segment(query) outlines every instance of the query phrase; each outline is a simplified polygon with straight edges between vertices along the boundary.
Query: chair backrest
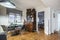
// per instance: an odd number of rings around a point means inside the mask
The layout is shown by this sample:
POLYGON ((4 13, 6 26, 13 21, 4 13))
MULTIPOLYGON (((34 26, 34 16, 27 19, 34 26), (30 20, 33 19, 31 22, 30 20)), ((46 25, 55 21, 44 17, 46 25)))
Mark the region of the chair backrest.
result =
POLYGON ((1 26, 5 32, 6 30, 7 32, 7 27, 5 25, 1 25, 1 26))

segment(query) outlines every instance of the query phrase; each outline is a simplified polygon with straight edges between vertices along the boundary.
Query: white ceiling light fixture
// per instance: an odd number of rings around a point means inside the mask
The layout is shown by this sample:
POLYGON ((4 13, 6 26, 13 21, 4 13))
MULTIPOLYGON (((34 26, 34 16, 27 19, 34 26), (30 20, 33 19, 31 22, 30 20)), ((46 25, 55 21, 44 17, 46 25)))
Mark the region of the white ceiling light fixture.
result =
POLYGON ((13 3, 9 0, 0 0, 0 5, 1 5, 8 8, 16 8, 15 4, 13 3))

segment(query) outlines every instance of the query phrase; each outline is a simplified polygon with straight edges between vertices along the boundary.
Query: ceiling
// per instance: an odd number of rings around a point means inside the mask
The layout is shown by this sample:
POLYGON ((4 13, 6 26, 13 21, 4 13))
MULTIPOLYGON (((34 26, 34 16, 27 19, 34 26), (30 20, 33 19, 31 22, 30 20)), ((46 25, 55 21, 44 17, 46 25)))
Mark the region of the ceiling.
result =
POLYGON ((41 0, 12 0, 10 1, 14 2, 18 10, 19 9, 23 9, 21 10, 28 8, 35 8, 40 7, 41 8, 46 7, 41 0))
POLYGON ((60 1, 60 0, 10 0, 16 5, 17 9, 22 10, 29 8, 39 8, 50 7, 56 9, 60 9, 60 3, 59 5, 60 1))
POLYGON ((41 7, 39 8, 46 7, 50 7, 56 9, 60 9, 60 0, 12 0, 12 2, 14 2, 17 8, 20 9, 30 8, 34 8, 41 7))
POLYGON ((60 9, 60 0, 42 0, 43 3, 49 7, 56 9, 60 9))

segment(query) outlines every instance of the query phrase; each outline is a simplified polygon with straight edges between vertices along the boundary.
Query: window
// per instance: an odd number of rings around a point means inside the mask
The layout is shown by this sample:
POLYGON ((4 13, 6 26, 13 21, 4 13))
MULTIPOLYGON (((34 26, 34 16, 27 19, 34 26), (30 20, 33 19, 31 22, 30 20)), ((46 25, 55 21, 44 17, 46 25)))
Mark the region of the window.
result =
POLYGON ((15 24, 23 22, 22 21, 22 11, 14 9, 8 8, 7 9, 7 13, 9 18, 8 22, 10 23, 8 24, 15 24))
POLYGON ((15 19, 15 15, 13 13, 9 13, 9 23, 14 23, 15 19))
POLYGON ((11 23, 16 24, 21 22, 22 20, 21 16, 19 15, 21 14, 13 13, 9 13, 9 23, 11 23))
POLYGON ((16 14, 16 19, 17 23, 20 23, 21 21, 21 16, 18 14, 16 14))

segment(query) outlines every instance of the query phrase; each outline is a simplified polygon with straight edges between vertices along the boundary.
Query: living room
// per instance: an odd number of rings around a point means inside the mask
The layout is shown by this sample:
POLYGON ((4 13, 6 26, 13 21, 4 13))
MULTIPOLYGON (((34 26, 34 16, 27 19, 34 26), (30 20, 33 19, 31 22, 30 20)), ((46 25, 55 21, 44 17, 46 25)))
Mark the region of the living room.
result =
POLYGON ((57 40, 58 38, 58 33, 60 29, 59 30, 60 27, 56 27, 58 26, 58 23, 56 19, 57 19, 58 15, 59 12, 60 14, 58 6, 57 8, 55 7, 50 7, 52 6, 49 7, 46 5, 40 0, 19 0, 21 1, 17 0, 11 0, 11 4, 15 6, 14 8, 10 6, 10 7, 2 5, 1 4, 0 2, 0 25, 1 29, 0 27, 0 32, 3 32, 0 34, 5 34, 3 35, 4 37, 3 38, 5 39, 0 38, 2 39, 0 40, 6 40, 4 39, 8 40, 45 40, 43 39, 48 40, 57 40))

